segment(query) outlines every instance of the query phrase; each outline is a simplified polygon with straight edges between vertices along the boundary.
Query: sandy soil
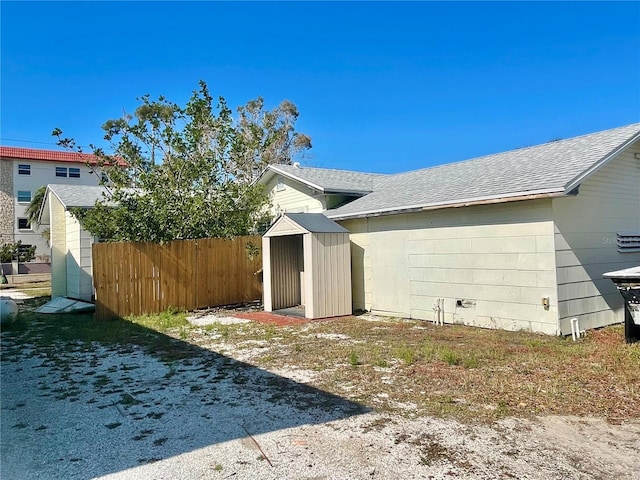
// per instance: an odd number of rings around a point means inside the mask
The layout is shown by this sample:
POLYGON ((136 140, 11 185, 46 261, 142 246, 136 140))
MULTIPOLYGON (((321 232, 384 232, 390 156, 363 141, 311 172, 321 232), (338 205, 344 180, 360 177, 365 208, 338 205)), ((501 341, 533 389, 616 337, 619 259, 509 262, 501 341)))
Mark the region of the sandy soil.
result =
POLYGON ((546 417, 533 420, 507 419, 491 425, 465 425, 455 421, 378 413, 304 383, 312 379, 310 372, 291 370, 267 371, 235 358, 234 351, 224 355, 204 349, 191 359, 166 363, 135 348, 73 345, 51 352, 12 348, 11 337, 2 334, 1 474, 2 479, 228 479, 462 479, 640 479, 640 420, 613 426, 598 418, 546 417))

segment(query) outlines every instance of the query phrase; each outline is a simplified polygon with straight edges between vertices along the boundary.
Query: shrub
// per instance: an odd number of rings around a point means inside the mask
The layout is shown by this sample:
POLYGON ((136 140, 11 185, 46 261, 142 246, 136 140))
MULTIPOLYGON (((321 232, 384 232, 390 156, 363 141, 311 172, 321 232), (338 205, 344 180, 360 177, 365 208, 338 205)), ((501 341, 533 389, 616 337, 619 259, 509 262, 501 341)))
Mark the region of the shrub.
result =
POLYGON ((22 245, 21 241, 3 245, 0 249, 0 262, 5 263, 11 262, 13 260, 17 260, 20 262, 28 262, 34 259, 35 257, 36 246, 26 245, 22 245))

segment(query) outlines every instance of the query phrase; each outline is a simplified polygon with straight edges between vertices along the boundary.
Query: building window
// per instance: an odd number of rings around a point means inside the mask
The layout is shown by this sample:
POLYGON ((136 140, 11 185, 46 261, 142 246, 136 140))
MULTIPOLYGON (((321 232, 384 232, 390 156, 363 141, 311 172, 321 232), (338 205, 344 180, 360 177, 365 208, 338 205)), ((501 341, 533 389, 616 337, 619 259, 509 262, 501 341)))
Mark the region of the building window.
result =
POLYGON ((31 172, 29 164, 19 164, 18 167, 18 174, 21 175, 30 175, 31 172))
POLYGON ((72 178, 80 178, 80 169, 78 168, 70 167, 69 170, 69 177, 72 178))
POLYGON ((67 168, 65 167, 56 167, 55 169, 55 173, 56 177, 67 177, 67 168))
POLYGON ((22 230, 26 229, 30 229, 30 225, 27 218, 18 218, 18 229, 22 229, 22 230))
POLYGON ((285 190, 286 186, 282 177, 278 177, 277 181, 276 190, 277 191, 281 191, 285 190))
POLYGON ((31 192, 29 191, 18 191, 17 196, 18 202, 31 202, 31 192))

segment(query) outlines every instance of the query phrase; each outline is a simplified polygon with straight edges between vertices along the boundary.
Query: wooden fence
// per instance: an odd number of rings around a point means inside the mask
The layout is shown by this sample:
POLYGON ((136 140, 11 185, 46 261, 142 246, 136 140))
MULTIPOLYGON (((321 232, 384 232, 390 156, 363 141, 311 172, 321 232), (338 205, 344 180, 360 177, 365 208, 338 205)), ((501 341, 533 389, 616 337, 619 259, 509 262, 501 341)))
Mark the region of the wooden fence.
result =
POLYGON ((189 310, 211 306, 227 305, 261 299, 262 285, 258 273, 262 266, 261 247, 261 236, 248 236, 234 239, 207 239, 176 241, 161 245, 150 243, 97 243, 92 246, 93 264, 93 278, 96 295, 96 318, 102 320, 146 313, 157 313, 172 307, 189 310), (253 246, 257 247, 257 254, 250 258, 248 251, 253 246))

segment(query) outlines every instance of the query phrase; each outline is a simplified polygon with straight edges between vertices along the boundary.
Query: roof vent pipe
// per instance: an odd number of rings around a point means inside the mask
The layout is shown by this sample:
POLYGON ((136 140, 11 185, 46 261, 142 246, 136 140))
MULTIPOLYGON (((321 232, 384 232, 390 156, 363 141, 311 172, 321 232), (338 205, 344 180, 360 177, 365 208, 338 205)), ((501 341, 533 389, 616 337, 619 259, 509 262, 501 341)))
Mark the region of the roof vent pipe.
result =
POLYGON ((298 162, 294 162, 293 165, 294 168, 301 168, 300 163, 298 162))

